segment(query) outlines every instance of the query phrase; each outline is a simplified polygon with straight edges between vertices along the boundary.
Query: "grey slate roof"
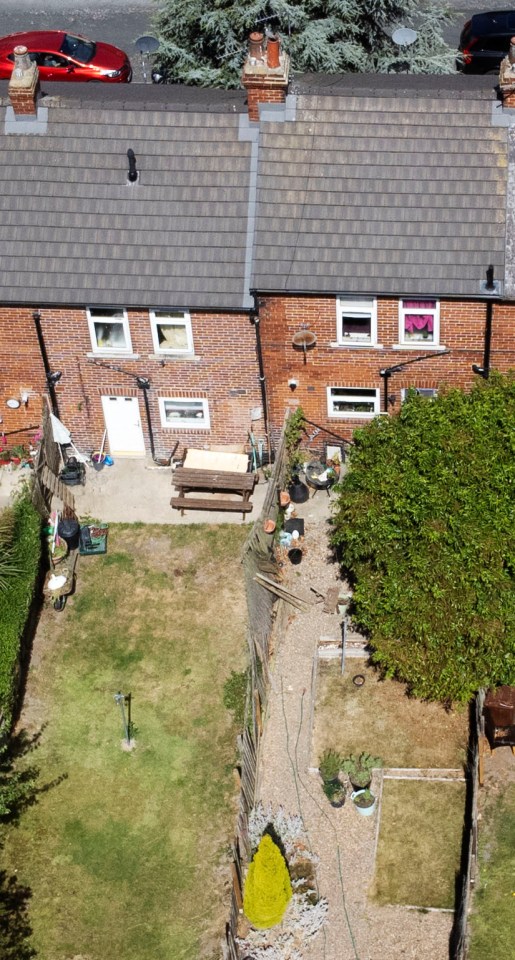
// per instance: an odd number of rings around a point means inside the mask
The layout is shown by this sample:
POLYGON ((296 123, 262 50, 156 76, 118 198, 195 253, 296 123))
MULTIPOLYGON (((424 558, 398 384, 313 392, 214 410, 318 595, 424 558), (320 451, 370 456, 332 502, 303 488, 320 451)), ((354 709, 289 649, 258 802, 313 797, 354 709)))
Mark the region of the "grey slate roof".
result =
POLYGON ((221 91, 208 102, 204 91, 188 91, 170 107, 170 89, 167 98, 158 87, 139 104, 143 92, 135 86, 122 94, 109 90, 106 104, 95 90, 66 91, 63 100, 45 99, 49 107, 47 132, 42 135, 4 135, 1 116, 0 155, 0 301, 138 306, 242 309, 244 289, 250 145, 238 140, 239 113, 243 108, 243 95, 221 91), (139 180, 131 186, 127 179, 127 148, 135 150, 139 180))
POLYGON ((492 125, 492 78, 310 75, 293 79, 294 106, 286 120, 262 121, 259 132, 247 123, 243 92, 146 85, 47 85, 48 128, 43 135, 8 134, 3 131, 7 84, 0 83, 0 240, 0 302, 16 303, 138 306, 237 310, 251 303, 247 290, 325 293, 397 294, 476 297, 488 264, 493 263, 497 280, 504 278, 507 174, 507 127, 492 125), (127 148, 135 150, 140 180, 133 186, 127 184, 127 148))
MULTIPOLYGON (((374 95, 370 85, 358 96, 359 80, 354 76, 336 90, 332 84, 331 95, 298 92, 295 122, 263 124, 259 158, 257 228, 254 255, 253 286, 264 291, 416 294, 421 295, 477 296, 488 265, 494 264, 496 278, 502 280, 504 271, 507 146, 507 130, 491 127, 493 93, 485 87, 465 98, 440 80, 435 96, 428 78, 419 78, 414 90, 406 91, 406 79, 395 78, 396 87, 376 84, 374 95)), ((310 86, 305 78, 296 87, 310 86)))

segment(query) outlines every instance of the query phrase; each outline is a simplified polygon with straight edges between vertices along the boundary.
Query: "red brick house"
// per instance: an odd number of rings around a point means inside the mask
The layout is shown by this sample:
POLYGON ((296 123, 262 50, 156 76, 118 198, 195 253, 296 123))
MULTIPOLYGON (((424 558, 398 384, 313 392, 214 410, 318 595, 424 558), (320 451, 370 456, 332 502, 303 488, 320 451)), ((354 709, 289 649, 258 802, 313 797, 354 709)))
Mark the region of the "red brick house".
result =
POLYGON ((289 84, 287 58, 275 50, 271 66, 257 44, 245 66, 242 92, 138 85, 118 89, 54 84, 26 110, 27 96, 2 83, 0 130, 2 267, 0 278, 0 348, 4 372, 0 402, 5 429, 18 429, 32 422, 47 378, 61 373, 54 387, 59 413, 80 446, 95 448, 105 427, 115 456, 168 451, 175 446, 245 443, 251 420, 256 437, 278 436, 286 405, 300 402, 310 420, 344 437, 372 416, 398 408, 409 386, 431 393, 444 383, 468 387, 486 366, 506 370, 515 366, 515 282, 513 236, 512 111, 497 100, 490 78, 380 76, 302 77, 289 84), (7 398, 29 397, 17 410, 5 407, 7 398))

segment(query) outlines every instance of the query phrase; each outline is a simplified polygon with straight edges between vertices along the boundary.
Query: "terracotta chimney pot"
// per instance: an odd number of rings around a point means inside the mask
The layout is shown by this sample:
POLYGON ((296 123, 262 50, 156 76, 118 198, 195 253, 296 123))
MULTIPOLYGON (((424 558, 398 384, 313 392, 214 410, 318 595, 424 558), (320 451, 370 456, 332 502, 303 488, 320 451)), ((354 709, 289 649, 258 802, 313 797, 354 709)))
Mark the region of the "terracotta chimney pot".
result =
POLYGON ((250 33, 249 42, 249 59, 252 61, 263 62, 264 58, 264 50, 263 46, 264 34, 257 32, 250 33))
POLYGON ((274 69, 278 68, 280 65, 280 41, 278 36, 269 36, 267 42, 267 64, 269 68, 274 69))

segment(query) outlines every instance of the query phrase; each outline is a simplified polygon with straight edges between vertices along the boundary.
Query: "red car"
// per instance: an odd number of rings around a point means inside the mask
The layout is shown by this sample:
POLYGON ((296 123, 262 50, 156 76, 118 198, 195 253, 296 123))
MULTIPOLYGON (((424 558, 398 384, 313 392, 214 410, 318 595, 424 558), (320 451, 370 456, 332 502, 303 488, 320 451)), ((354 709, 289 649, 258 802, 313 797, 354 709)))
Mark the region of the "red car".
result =
POLYGON ((0 39, 0 79, 9 79, 14 65, 14 48, 19 45, 27 47, 31 59, 37 63, 41 80, 60 81, 98 81, 120 83, 130 82, 132 78, 132 69, 128 56, 121 50, 109 44, 94 41, 62 31, 35 31, 14 34, 0 39))

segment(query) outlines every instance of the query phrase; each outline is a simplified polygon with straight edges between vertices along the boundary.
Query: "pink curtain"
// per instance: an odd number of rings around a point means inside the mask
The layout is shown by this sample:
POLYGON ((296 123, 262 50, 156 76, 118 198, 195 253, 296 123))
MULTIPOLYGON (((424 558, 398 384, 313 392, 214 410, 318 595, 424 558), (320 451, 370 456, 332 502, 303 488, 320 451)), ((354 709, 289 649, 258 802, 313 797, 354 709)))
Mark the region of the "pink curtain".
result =
POLYGON ((435 309, 436 301, 431 301, 403 300, 403 308, 406 310, 412 309, 417 311, 417 313, 405 313, 405 332, 412 333, 416 330, 420 330, 427 329, 428 333, 433 333, 434 319, 433 314, 424 314, 423 309, 435 309))

